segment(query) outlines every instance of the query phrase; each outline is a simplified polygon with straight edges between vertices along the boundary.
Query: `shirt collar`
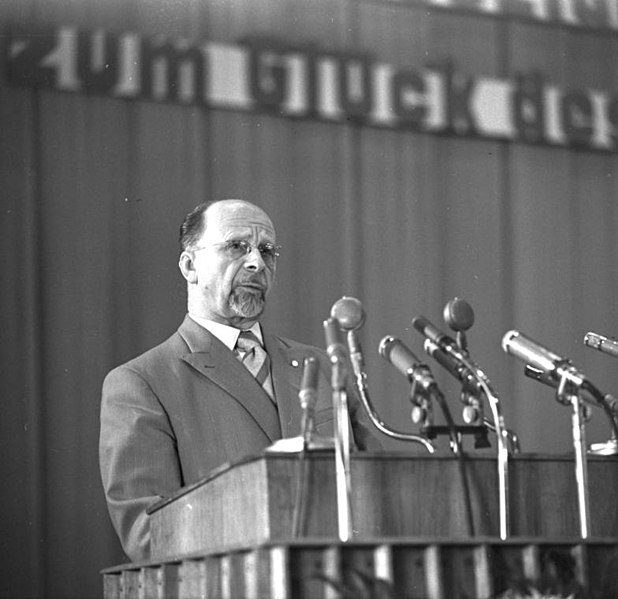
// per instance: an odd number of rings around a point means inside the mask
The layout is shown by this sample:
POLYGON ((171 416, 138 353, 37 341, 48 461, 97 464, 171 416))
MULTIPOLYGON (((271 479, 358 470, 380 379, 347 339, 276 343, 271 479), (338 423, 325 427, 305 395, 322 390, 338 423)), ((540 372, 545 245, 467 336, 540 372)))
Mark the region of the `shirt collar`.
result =
MULTIPOLYGON (((216 337, 231 350, 233 351, 236 345, 237 340, 241 330, 237 328, 194 315, 194 314, 189 313, 190 318, 201 326, 206 329, 216 337)), ((257 321, 249 330, 254 333, 263 346, 263 336, 260 325, 257 321)))

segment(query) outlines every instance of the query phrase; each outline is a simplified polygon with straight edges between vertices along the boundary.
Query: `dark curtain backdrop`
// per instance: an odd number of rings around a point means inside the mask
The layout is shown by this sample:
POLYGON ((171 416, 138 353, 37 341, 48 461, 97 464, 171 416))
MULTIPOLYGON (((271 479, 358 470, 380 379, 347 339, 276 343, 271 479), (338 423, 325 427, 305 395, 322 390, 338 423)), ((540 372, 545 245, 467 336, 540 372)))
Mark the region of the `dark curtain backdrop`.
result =
MULTIPOLYGON (((421 338, 411 329, 410 320, 421 313, 443 329, 442 308, 454 296, 465 298, 475 309, 476 323, 468 335, 471 352, 500 394, 507 425, 517 431, 527 452, 566 453, 571 447, 570 411, 556 402, 552 391, 524 378, 522 366, 499 349, 504 332, 515 327, 570 358, 606 391, 616 390, 618 379, 612 359, 582 347, 584 332, 618 333, 618 280, 616 276, 617 164, 615 155, 301 120, 294 121, 274 116, 72 94, 5 85, 3 68, 0 90, 1 277, 2 492, 1 597, 101 597, 100 568, 125 562, 109 523, 99 478, 97 452, 101 382, 107 370, 168 337, 184 317, 185 291, 177 266, 176 230, 184 214, 201 200, 240 196, 262 205, 273 216, 284 248, 265 323, 281 333, 323 346, 322 325, 334 301, 345 294, 360 298, 368 315, 362 333, 373 400, 388 424, 412 431, 406 381, 377 356, 378 341, 387 333, 401 337, 418 355, 423 355, 421 338)), ((537 69, 558 86, 618 91, 616 36, 423 8, 413 4, 355 0, 203 0, 153 1, 4 0, 0 25, 69 25, 234 43, 248 34, 266 34, 291 42, 302 40, 336 51, 360 49, 401 68, 419 66, 450 55, 464 73, 502 78, 537 69)), ((588 426, 589 441, 606 441, 610 428, 597 410, 588 426)), ((437 366, 433 369, 459 419, 457 387, 437 366)), ((384 446, 417 452, 417 447, 386 442, 384 446)))

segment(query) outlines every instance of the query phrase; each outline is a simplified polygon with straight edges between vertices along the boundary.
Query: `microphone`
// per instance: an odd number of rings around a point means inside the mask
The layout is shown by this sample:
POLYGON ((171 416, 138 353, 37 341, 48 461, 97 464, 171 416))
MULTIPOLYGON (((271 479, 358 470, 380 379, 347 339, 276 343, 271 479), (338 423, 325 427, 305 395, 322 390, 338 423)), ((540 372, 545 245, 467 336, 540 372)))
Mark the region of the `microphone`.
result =
POLYGON ((443 315, 445 322, 452 330, 456 331, 456 337, 459 348, 467 352, 467 341, 465 331, 471 328, 474 322, 474 312, 469 303, 462 299, 455 297, 446 304, 444 308, 443 315))
POLYGON ((568 359, 562 357, 554 353, 516 330, 511 330, 506 333, 502 340, 502 348, 505 353, 510 354, 518 358, 527 364, 532 366, 550 375, 555 371, 558 366, 568 364, 568 359))
POLYGON ((304 359, 303 369, 303 373, 300 391, 298 396, 303 409, 312 409, 315 404, 317 397, 317 393, 319 369, 319 363, 314 356, 309 356, 304 359))
POLYGON ((423 335, 432 342, 442 352, 452 357, 458 363, 467 368, 466 360, 463 351, 453 339, 441 331, 424 317, 420 316, 412 319, 412 325, 423 335))
POLYGON ((399 339, 389 335, 384 337, 380 342, 378 350, 380 355, 404 375, 410 382, 420 384, 421 388, 425 390, 429 389, 435 386, 435 382, 428 367, 422 363, 410 349, 399 339))
POLYGON ((335 318, 330 317, 324 321, 323 325, 325 334, 326 344, 326 350, 331 363, 331 385, 334 392, 342 393, 345 388, 345 380, 347 375, 345 366, 346 360, 346 351, 341 339, 341 331, 339 321, 335 318))
POLYGON ((511 330, 506 333, 502 340, 502 348, 505 353, 510 354, 518 358, 527 364, 545 373, 553 379, 558 381, 566 374, 570 381, 580 387, 587 379, 573 367, 568 359, 558 355, 529 338, 517 330, 511 330))
POLYGON ((298 395, 302 411, 301 430, 301 434, 306 446, 309 445, 313 431, 314 421, 314 410, 317 399, 317 393, 319 369, 319 363, 314 356, 309 356, 304 359, 301 387, 298 395))
POLYGON ((474 395, 478 395, 482 393, 482 389, 478 381, 470 370, 449 354, 440 349, 431 339, 427 338, 424 343, 424 348, 427 354, 433 358, 455 378, 459 380, 467 391, 474 395))
POLYGON ((419 332, 432 341, 443 350, 445 345, 454 345, 455 341, 441 331, 431 323, 423 316, 413 318, 412 324, 419 332))
POLYGON ((411 415, 413 423, 423 423, 430 426, 433 418, 431 404, 428 397, 430 393, 437 390, 437 386, 428 367, 420 362, 414 353, 400 340, 392 336, 386 336, 380 341, 378 350, 380 355, 390 363, 405 376, 411 384, 410 399, 414 406, 411 415), (417 386, 422 391, 417 398, 417 386))
POLYGON ((588 347, 599 350, 603 353, 618 357, 618 341, 614 340, 593 332, 587 332, 584 338, 584 344, 588 347))
POLYGON ((469 303, 462 299, 457 297, 456 297, 446 303, 443 313, 444 320, 449 327, 456 331, 464 331, 469 329, 474 323, 475 316, 472 308, 469 303))
POLYGON ((346 356, 345 347, 341 340, 341 331, 339 321, 335 318, 331 317, 326 319, 323 324, 326 342, 326 350, 331 362, 343 362, 346 356))
POLYGON ((341 328, 347 331, 360 329, 365 322, 365 313, 362 304, 358 299, 353 297, 343 296, 332 305, 330 316, 338 320, 341 328))
POLYGON ((555 386, 560 390, 563 379, 588 392, 598 404, 604 409, 617 436, 618 436, 618 425, 614 419, 618 414, 618 401, 610 394, 606 394, 599 390, 586 376, 571 365, 568 359, 561 357, 528 338, 518 331, 513 330, 506 333, 502 341, 502 346, 504 351, 513 355, 526 362, 528 366, 525 371, 526 375, 539 381, 551 385, 551 381, 555 381, 555 386))
POLYGON ((355 376, 363 379, 366 378, 364 359, 361 344, 355 330, 360 329, 364 323, 365 319, 365 313, 361 302, 357 298, 344 296, 333 304, 330 315, 333 318, 337 319, 342 329, 347 332, 347 342, 350 360, 355 376))

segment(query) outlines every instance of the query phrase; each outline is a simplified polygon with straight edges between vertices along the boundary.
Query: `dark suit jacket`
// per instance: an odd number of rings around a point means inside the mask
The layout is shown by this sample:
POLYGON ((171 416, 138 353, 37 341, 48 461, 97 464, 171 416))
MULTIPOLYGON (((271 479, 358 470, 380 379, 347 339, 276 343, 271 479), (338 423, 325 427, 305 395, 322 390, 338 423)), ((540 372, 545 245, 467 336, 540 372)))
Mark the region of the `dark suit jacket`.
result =
MULTIPOLYGON (((200 480, 217 467, 260 452, 279 438, 300 435, 301 410, 298 398, 304 358, 311 354, 319 358, 321 370, 315 416, 316 433, 326 436, 333 436, 332 392, 330 385, 330 362, 322 350, 263 332, 265 346, 271 359, 272 375, 277 407, 231 351, 214 336, 187 316, 176 333, 160 345, 108 373, 103 385, 101 413, 100 456, 101 474, 111 518, 126 553, 134 561, 146 559, 150 556, 150 534, 146 508, 163 497, 168 497, 182 487, 200 480)), ((355 395, 349 392, 350 415, 355 443, 359 449, 380 445, 360 422, 364 415, 355 395)))

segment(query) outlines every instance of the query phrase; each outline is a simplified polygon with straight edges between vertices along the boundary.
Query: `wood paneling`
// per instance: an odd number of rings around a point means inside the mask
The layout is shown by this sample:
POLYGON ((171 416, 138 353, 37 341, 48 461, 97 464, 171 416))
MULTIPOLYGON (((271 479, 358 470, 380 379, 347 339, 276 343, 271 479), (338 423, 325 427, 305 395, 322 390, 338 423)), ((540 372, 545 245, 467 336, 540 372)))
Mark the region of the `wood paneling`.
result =
MULTIPOLYGON (((468 457, 463 468, 471 500, 472 536, 468 527, 461 474, 457 458, 442 456, 413 457, 409 454, 380 452, 353 455, 350 464, 351 507, 355 540, 415 537, 420 538, 469 539, 476 537, 500 537, 497 463, 488 457, 468 457)), ((271 542, 286 542, 294 540, 292 525, 301 471, 297 455, 270 454, 250 459, 221 471, 211 478, 197 483, 155 506, 150 514, 152 530, 152 560, 163 560, 171 557, 271 542)), ((509 537, 566 539, 581 537, 574 459, 526 455, 510 459, 509 537)), ((307 455, 307 483, 303 497, 305 518, 300 521, 298 538, 337 537, 337 498, 332 451, 307 455)), ((618 515, 612 506, 618 481, 614 476, 618 462, 615 458, 599 457, 588 460, 589 481, 590 538, 618 538, 618 515)))

